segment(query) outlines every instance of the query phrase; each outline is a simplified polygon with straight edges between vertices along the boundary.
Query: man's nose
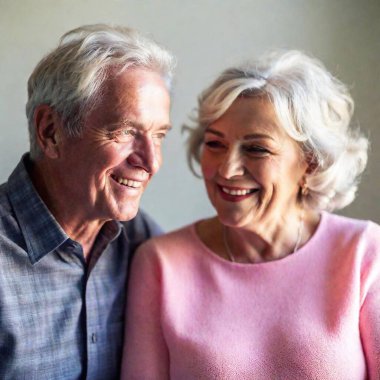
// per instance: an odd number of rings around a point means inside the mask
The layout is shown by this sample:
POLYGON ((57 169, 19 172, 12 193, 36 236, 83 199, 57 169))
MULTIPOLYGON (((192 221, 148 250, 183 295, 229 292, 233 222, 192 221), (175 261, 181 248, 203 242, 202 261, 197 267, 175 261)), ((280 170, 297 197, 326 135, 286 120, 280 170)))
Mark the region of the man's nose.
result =
POLYGON ((127 159, 128 164, 137 168, 140 168, 152 175, 156 173, 160 166, 161 148, 155 144, 152 137, 148 136, 141 135, 134 141, 134 149, 129 155, 127 159))
POLYGON ((221 157, 221 159, 218 171, 220 176, 226 179, 232 178, 236 176, 240 176, 244 175, 245 171, 243 159, 238 149, 230 148, 226 153, 226 154, 221 157))

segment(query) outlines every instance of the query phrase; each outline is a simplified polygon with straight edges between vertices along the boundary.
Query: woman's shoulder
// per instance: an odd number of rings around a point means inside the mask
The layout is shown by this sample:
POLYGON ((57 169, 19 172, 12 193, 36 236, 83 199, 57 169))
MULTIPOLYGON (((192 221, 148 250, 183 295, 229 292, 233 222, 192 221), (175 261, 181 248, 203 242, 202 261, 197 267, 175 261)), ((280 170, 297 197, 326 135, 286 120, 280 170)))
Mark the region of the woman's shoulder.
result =
POLYGON ((352 218, 345 216, 324 212, 322 215, 322 226, 323 233, 319 236, 325 239, 333 238, 350 242, 356 242, 364 247, 373 247, 380 251, 380 225, 372 221, 352 218))
POLYGON ((372 232, 373 231, 380 231, 380 225, 370 220, 358 219, 336 214, 329 213, 327 212, 323 212, 322 215, 325 224, 328 225, 329 229, 334 229, 347 232, 358 233, 364 233, 368 231, 372 232))

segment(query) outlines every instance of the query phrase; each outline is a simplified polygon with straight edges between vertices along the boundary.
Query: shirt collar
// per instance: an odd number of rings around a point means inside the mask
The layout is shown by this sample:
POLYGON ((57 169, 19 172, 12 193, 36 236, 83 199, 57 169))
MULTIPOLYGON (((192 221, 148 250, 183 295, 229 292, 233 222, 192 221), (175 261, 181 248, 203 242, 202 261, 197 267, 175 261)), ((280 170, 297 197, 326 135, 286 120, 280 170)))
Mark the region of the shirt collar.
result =
POLYGON ((22 233, 26 243, 29 258, 32 264, 36 263, 47 254, 56 249, 69 238, 50 212, 38 194, 32 183, 26 168, 27 162, 31 162, 28 152, 23 157, 11 175, 8 180, 8 195, 18 221, 22 233))
POLYGON ((124 227, 122 223, 118 221, 113 220, 109 220, 111 221, 106 222, 101 230, 101 232, 108 241, 109 243, 117 239, 119 236, 124 227))

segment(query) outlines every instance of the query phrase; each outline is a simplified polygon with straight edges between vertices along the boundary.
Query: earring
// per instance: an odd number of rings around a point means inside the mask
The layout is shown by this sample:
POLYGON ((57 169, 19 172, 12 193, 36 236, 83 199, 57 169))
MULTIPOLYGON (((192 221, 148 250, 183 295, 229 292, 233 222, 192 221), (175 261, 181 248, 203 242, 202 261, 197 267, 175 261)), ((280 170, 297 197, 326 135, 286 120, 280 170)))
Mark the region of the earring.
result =
POLYGON ((303 197, 308 195, 309 191, 308 187, 306 183, 306 179, 304 177, 301 185, 301 194, 303 197))

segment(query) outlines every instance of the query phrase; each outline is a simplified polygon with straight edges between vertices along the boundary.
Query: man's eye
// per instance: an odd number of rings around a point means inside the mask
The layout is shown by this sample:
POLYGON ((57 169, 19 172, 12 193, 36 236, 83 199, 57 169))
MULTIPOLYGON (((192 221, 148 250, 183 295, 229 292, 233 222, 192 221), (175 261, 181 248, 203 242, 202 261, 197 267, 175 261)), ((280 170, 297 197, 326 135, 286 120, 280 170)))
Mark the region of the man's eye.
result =
POLYGON ((132 129, 123 129, 120 133, 121 136, 130 136, 134 137, 136 134, 136 132, 132 129))
POLYGON ((158 133, 153 136, 155 139, 163 140, 166 136, 166 133, 162 132, 163 133, 158 133))
POLYGON ((121 142, 128 142, 131 138, 136 136, 136 132, 132 129, 123 129, 113 133, 113 137, 116 141, 121 142))

